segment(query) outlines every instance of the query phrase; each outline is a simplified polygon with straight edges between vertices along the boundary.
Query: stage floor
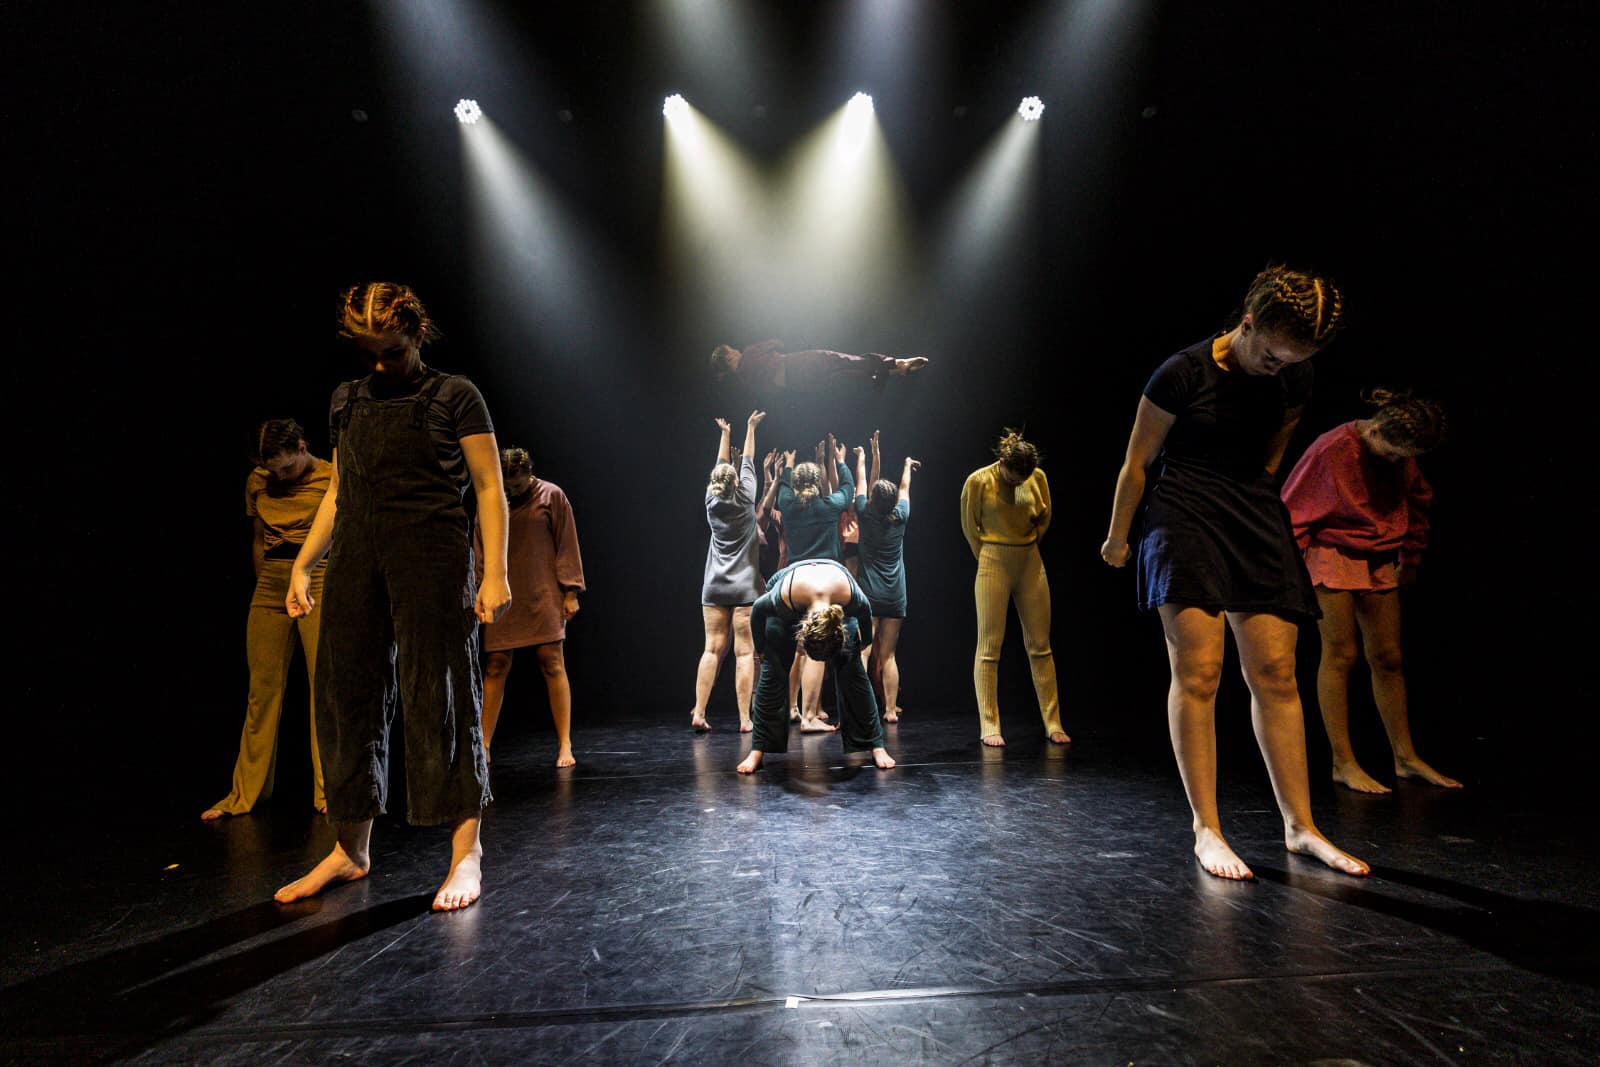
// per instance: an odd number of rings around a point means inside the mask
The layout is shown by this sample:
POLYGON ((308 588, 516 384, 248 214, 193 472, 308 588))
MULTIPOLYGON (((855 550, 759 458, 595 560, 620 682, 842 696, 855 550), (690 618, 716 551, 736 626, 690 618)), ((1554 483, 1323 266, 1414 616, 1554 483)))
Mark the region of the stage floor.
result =
POLYGON ((1381 799, 1315 786, 1317 820, 1328 836, 1374 865, 1373 878, 1353 880, 1286 853, 1260 762, 1229 755, 1222 769, 1225 830, 1260 881, 1234 885, 1206 876, 1193 861, 1183 796, 1172 763, 1107 736, 1057 750, 1009 718, 1006 750, 981 750, 972 716, 911 714, 887 736, 901 767, 885 773, 843 756, 836 736, 805 736, 753 778, 732 771, 746 743, 723 716, 709 737, 654 722, 577 730, 578 768, 556 772, 550 735, 510 734, 496 751, 496 802, 484 819, 485 895, 462 914, 428 913, 449 852, 445 831, 377 822, 372 877, 297 906, 276 907, 269 895, 327 851, 332 833, 304 798, 282 795, 253 815, 204 826, 190 813, 157 821, 125 804, 75 828, 62 851, 12 863, 13 899, 0 920, 6 1061, 268 1063, 374 1062, 1023 1063, 1594 1063, 1600 1054, 1600 889, 1588 813, 1489 782, 1453 796, 1417 785, 1381 799))

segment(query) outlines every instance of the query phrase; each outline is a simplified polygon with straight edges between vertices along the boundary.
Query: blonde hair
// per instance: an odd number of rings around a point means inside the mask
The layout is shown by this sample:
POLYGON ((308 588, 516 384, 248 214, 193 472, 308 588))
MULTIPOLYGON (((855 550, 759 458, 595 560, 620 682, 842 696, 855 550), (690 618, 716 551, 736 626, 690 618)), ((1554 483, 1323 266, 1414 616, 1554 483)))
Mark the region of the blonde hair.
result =
POLYGON ((823 661, 836 657, 843 650, 845 615, 843 607, 835 603, 822 607, 812 607, 801 620, 797 630, 797 641, 804 654, 812 660, 823 661))
POLYGON ((1331 340, 1341 324, 1343 299, 1341 292, 1331 280, 1316 274, 1295 270, 1282 266, 1270 266, 1255 277, 1245 297, 1243 313, 1251 315, 1256 326, 1297 344, 1320 349, 1331 340))
POLYGON ((795 493, 801 508, 809 507, 820 495, 820 486, 823 475, 822 468, 813 462, 803 462, 793 468, 792 481, 795 493))
POLYGON ((728 499, 732 497, 737 478, 737 471, 730 463, 722 462, 715 465, 712 470, 706 492, 711 495, 724 499, 728 499))
POLYGON ((417 295, 407 286, 386 282, 369 282, 349 288, 342 296, 339 314, 339 334, 347 338, 356 339, 393 333, 398 334, 419 345, 438 338, 440 334, 417 295))

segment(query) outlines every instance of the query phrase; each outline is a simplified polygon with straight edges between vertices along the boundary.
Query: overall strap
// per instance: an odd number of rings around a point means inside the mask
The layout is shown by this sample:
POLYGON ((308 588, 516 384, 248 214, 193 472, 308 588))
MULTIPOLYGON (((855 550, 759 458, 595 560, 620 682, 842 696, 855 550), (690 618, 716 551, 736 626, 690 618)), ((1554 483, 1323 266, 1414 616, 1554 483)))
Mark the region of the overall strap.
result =
POLYGON ((347 430, 359 388, 366 379, 344 383, 344 396, 335 420, 341 435, 347 430))
POLYGON ((427 379, 417 393, 412 421, 414 428, 423 428, 426 424, 426 417, 428 409, 435 399, 440 389, 450 376, 430 367, 427 372, 427 379))

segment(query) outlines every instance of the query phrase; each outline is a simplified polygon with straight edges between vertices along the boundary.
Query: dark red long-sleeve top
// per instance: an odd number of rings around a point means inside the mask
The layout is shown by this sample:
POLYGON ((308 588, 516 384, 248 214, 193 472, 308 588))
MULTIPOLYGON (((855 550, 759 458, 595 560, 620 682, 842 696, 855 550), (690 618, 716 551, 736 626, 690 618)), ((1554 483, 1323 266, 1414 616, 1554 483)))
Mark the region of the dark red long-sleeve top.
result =
POLYGON ((1281 492, 1293 523, 1295 538, 1302 550, 1314 543, 1374 554, 1398 552, 1401 563, 1417 563, 1427 543, 1432 490, 1413 458, 1391 461, 1373 456, 1361 442, 1357 421, 1337 426, 1315 440, 1292 470, 1281 492))

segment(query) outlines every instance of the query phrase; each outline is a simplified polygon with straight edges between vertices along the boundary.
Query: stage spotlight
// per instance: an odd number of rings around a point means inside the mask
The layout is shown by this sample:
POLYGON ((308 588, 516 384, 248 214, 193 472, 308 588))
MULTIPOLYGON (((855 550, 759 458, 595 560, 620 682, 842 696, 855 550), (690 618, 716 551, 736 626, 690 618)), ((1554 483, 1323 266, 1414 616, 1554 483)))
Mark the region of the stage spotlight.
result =
POLYGON ((675 93, 669 96, 664 100, 662 112, 665 117, 672 121, 676 121, 689 114, 690 107, 685 98, 680 94, 675 93))
POLYGON ((1018 108, 1018 113, 1024 121, 1036 121, 1041 117, 1044 110, 1044 104, 1038 96, 1030 96, 1023 99, 1018 108))
POLYGON ((865 92, 857 92, 850 100, 848 106, 851 112, 858 113, 871 113, 873 109, 873 98, 865 92))
POLYGON ((458 101, 453 110, 459 122, 466 125, 476 124, 482 118, 482 109, 476 100, 464 98, 458 101))

